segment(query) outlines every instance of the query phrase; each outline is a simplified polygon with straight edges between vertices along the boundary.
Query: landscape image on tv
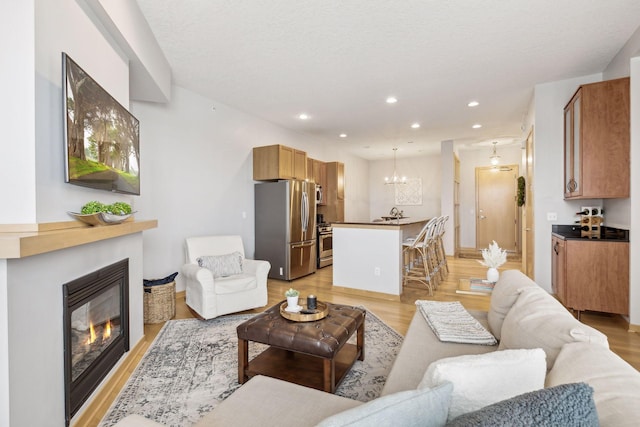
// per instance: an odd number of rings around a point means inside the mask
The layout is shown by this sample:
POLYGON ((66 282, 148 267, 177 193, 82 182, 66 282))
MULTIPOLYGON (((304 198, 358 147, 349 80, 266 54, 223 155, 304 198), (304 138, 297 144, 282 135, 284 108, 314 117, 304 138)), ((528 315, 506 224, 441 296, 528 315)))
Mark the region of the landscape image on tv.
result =
POLYGON ((67 55, 63 53, 63 93, 65 113, 66 182, 77 185, 121 193, 140 194, 140 180, 139 121, 110 95, 67 55))

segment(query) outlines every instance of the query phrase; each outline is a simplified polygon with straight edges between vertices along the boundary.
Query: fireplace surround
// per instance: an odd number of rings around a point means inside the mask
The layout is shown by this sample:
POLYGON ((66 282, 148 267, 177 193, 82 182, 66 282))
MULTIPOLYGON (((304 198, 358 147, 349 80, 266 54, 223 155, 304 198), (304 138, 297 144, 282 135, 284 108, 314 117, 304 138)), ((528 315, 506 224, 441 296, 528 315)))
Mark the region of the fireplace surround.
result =
POLYGON ((72 417, 120 359, 129 349, 129 268, 128 259, 124 259, 74 280, 63 285, 64 347, 65 418, 67 427, 72 417))

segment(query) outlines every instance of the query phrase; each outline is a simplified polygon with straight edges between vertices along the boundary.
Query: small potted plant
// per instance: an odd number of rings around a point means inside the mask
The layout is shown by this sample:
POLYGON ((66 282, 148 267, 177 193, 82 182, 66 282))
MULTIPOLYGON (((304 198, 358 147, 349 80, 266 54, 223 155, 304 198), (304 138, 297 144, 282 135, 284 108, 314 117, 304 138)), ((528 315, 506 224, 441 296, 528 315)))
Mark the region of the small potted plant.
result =
POLYGON ((495 240, 487 248, 482 250, 483 261, 477 261, 481 264, 488 267, 487 274, 487 281, 494 283, 499 279, 499 273, 497 269, 506 262, 507 258, 507 252, 499 247, 495 240))
POLYGON ((299 291, 292 288, 289 288, 285 293, 285 295, 287 299, 287 308, 298 308, 299 291))

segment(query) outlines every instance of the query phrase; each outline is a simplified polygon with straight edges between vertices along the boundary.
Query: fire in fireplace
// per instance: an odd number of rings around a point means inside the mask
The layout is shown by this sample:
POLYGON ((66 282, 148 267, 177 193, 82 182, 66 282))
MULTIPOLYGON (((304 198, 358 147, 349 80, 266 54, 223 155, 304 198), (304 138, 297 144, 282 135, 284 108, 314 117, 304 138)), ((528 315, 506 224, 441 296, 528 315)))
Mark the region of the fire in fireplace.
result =
POLYGON ((123 354, 129 350, 128 305, 128 260, 123 260, 63 285, 64 307, 64 328, 66 421, 68 426, 72 417, 118 361, 123 354))

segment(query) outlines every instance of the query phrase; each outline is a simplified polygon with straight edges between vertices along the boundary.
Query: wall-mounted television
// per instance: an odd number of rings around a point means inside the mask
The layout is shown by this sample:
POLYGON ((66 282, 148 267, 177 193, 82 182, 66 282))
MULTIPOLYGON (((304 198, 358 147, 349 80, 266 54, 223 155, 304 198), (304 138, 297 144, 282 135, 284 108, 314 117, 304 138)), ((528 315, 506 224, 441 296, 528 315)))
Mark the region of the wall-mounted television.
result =
POLYGON ((65 179, 68 183, 107 191, 140 195, 140 172, 139 121, 125 108, 119 103, 66 54, 62 53, 63 71, 63 93, 65 117, 64 129, 65 151, 65 179))

